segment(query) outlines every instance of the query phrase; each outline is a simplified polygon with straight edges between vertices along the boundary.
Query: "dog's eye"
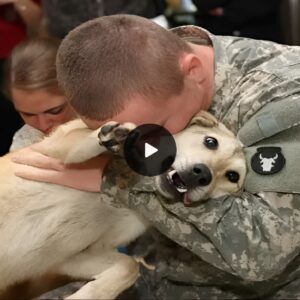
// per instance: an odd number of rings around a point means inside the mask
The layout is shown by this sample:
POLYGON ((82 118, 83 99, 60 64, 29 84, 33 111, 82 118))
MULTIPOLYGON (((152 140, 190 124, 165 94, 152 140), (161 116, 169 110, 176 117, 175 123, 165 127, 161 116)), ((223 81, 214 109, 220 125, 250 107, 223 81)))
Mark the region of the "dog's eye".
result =
POLYGON ((216 139, 213 137, 207 136, 205 137, 203 142, 206 147, 212 150, 216 150, 218 147, 218 143, 217 139, 216 139))
POLYGON ((240 176, 237 172, 233 171, 229 171, 227 172, 226 172, 225 176, 227 177, 229 181, 233 183, 237 183, 239 180, 240 176))

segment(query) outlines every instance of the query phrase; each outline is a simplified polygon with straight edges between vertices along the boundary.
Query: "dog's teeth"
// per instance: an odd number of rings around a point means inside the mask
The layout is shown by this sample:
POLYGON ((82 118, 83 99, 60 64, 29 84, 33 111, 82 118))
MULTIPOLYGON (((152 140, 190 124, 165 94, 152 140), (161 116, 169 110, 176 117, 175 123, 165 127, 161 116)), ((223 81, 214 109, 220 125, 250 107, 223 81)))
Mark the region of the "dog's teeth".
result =
POLYGON ((187 188, 176 187, 177 191, 181 193, 183 193, 187 192, 187 188))
POLYGON ((177 171, 176 170, 172 170, 168 172, 168 175, 171 179, 172 177, 176 172, 177 174, 177 171))
POLYGON ((176 170, 171 170, 173 171, 169 171, 167 174, 167 178, 170 184, 171 183, 172 185, 173 181, 172 178, 173 176, 176 172, 176 170))

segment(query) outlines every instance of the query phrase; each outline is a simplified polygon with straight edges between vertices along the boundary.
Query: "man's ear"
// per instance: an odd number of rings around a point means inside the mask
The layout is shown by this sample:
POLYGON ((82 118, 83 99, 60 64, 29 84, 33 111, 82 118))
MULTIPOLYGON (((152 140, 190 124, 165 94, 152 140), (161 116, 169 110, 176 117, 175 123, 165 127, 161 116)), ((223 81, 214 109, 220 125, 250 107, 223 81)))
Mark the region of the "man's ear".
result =
POLYGON ((203 127, 209 127, 207 128, 217 127, 219 124, 218 120, 211 114, 209 112, 201 110, 198 114, 193 117, 189 125, 189 126, 194 125, 199 125, 203 127))
POLYGON ((200 83, 205 79, 204 77, 203 66, 201 60, 193 53, 187 53, 181 57, 181 69, 185 77, 195 81, 196 82, 200 83))

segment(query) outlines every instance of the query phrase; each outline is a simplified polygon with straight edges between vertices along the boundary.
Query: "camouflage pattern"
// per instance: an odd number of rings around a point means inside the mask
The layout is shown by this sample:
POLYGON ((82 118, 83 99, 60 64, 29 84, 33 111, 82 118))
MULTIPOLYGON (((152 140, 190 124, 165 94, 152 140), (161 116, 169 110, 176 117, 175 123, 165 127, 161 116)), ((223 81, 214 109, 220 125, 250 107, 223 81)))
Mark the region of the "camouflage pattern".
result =
MULTIPOLYGON (((103 192, 115 194, 126 204, 148 219, 157 230, 170 239, 161 243, 162 235, 154 234, 161 241, 151 243, 151 249, 147 253, 157 267, 155 271, 144 270, 135 287, 135 292, 139 299, 239 299, 263 297, 288 297, 293 299, 300 298, 300 288, 295 284, 291 290, 284 288, 300 277, 299 251, 300 243, 300 194, 293 194, 264 192, 253 194, 245 191, 238 197, 231 196, 210 200, 193 207, 185 207, 182 202, 169 203, 157 193, 153 178, 142 178, 131 173, 122 160, 115 160, 108 170, 103 187, 103 192)), ((200 44, 213 45, 215 53, 215 94, 211 110, 214 115, 235 133, 256 113, 269 102, 300 96, 300 48, 281 45, 265 41, 259 41, 235 37, 224 37, 214 36, 194 26, 186 26, 172 30, 182 38, 200 44)))

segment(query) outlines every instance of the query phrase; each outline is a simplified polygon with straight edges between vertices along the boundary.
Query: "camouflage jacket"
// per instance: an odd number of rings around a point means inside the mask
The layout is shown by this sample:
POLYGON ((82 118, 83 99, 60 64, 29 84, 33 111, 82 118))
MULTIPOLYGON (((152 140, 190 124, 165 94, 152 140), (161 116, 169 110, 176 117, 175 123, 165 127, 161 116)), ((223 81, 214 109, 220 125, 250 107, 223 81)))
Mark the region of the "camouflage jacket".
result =
MULTIPOLYGON (((117 193, 121 200, 149 220, 153 226, 164 235, 174 241, 183 248, 188 250, 193 254, 186 263, 178 257, 170 262, 165 270, 165 276, 174 281, 198 284, 209 283, 216 284, 218 279, 224 283, 253 287, 260 295, 270 292, 274 289, 300 276, 299 258, 300 241, 300 195, 270 192, 251 193, 245 190, 239 197, 229 196, 211 200, 194 207, 186 207, 181 203, 168 204, 156 191, 153 178, 142 178, 135 175, 124 166, 120 173, 120 161, 113 163, 108 172, 102 188, 112 195, 117 193), (204 268, 208 275, 203 274, 200 261, 206 262, 213 267, 204 268), (120 189, 112 188, 111 184, 115 184, 120 189)), ((214 98, 210 111, 233 132, 238 133, 247 121, 270 102, 300 97, 300 47, 285 46, 265 41, 258 41, 244 38, 215 36, 197 27, 185 26, 172 30, 178 35, 189 42, 210 45, 214 48, 215 58, 215 77, 214 98)))

